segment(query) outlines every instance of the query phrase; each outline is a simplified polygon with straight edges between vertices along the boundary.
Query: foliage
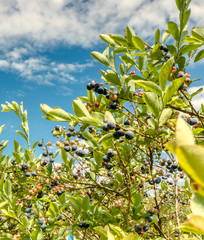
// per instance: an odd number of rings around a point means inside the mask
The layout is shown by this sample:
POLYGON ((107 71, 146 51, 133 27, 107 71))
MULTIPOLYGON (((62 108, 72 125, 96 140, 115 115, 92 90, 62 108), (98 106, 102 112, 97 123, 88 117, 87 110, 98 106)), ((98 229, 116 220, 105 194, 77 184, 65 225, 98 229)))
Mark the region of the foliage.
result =
MULTIPOLYGON (((203 161, 204 105, 197 111, 191 103, 194 96, 200 93, 202 89, 192 94, 187 91, 190 84, 198 79, 191 79, 187 67, 193 58, 195 63, 204 57, 203 50, 198 49, 204 45, 204 29, 200 27, 194 27, 189 35, 186 25, 190 15, 189 0, 175 0, 179 11, 180 26, 173 22, 168 22, 166 32, 161 37, 159 28, 155 34, 155 40, 152 46, 137 36, 132 28, 128 26, 124 36, 116 34, 100 34, 101 40, 108 44, 103 53, 91 52, 92 57, 104 65, 108 69, 100 71, 103 83, 92 82, 87 85, 87 96, 82 96, 73 101, 73 109, 75 114, 70 114, 58 107, 52 108, 45 104, 41 104, 41 109, 44 114, 44 118, 53 121, 69 123, 69 127, 56 125, 52 133, 57 139, 55 144, 40 141, 30 146, 27 112, 23 110, 23 103, 19 105, 15 102, 2 104, 2 111, 14 111, 21 120, 22 131, 17 131, 25 140, 28 147, 23 149, 15 139, 12 156, 4 156, 3 151, 8 141, 2 141, 0 148, 0 208, 1 212, 0 223, 0 239, 22 239, 29 240, 52 239, 64 239, 67 235, 72 234, 78 239, 126 240, 131 239, 202 239, 203 229, 203 161), (55 158, 60 153, 63 163, 60 165, 55 164, 55 158), (35 150, 37 146, 42 148, 42 153, 39 157, 35 157, 35 150), (60 149, 56 152, 52 152, 53 145, 60 149), (188 203, 192 196, 191 206, 192 214, 188 203), (169 44, 163 45, 167 38, 169 44), (189 183, 192 182, 193 194, 189 183), (189 176, 185 175, 183 169, 189 176)), ((4 129, 2 125, 0 132, 4 129)))
POLYGON ((193 135, 187 123, 181 118, 179 118, 177 123, 176 132, 176 139, 174 142, 168 143, 168 146, 172 145, 173 152, 176 153, 178 160, 180 166, 182 167, 192 180, 192 186, 193 194, 192 198, 191 203, 192 214, 188 217, 187 222, 183 223, 180 227, 181 230, 187 232, 191 232, 195 233, 204 234, 204 224, 203 226, 204 220, 204 179, 203 175, 204 163, 204 147, 195 144, 193 135))

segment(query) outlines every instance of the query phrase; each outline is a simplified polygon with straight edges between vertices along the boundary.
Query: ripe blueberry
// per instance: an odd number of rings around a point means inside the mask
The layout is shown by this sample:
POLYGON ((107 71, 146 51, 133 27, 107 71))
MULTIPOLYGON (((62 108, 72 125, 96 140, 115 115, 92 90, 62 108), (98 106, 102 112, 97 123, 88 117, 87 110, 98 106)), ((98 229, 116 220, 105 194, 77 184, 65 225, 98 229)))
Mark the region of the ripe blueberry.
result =
POLYGON ((30 213, 31 212, 31 208, 26 208, 25 211, 26 213, 30 213))
POLYGON ((88 83, 87 86, 87 90, 91 90, 92 88, 92 87, 91 83, 88 83))
POLYGON ((28 172, 26 172, 25 175, 26 177, 30 177, 31 174, 28 172))
POLYGON ((152 216, 148 216, 146 219, 149 221, 147 222, 152 222, 153 221, 153 217, 152 216))
POLYGON ((58 125, 56 125, 55 128, 55 130, 59 131, 60 130, 60 126, 58 125))
POLYGON ((42 225, 43 225, 44 221, 44 218, 39 218, 39 224, 42 225))
POLYGON ((120 136, 117 131, 113 133, 113 137, 116 139, 119 139, 120 137, 120 136))
POLYGON ((144 226, 143 227, 143 231, 148 231, 150 227, 148 226, 150 225, 146 225, 144 226))
POLYGON ((157 177, 154 182, 157 184, 159 184, 161 182, 161 178, 159 177, 157 177))
POLYGON ((104 156, 103 157, 103 161, 106 162, 110 162, 110 157, 106 155, 104 156))
POLYGON ((68 152, 70 151, 70 147, 69 146, 65 146, 64 149, 67 153, 68 152))
POLYGON ((197 122, 198 122, 196 118, 192 118, 194 119, 191 119, 187 122, 192 126, 194 125, 197 124, 197 122))
POLYGON ((107 125, 108 129, 113 130, 115 127, 115 123, 110 121, 110 122, 107 123, 107 125))
POLYGON ((106 166, 105 164, 105 168, 108 170, 112 169, 112 165, 111 164, 107 164, 106 166))
POLYGON ((130 125, 130 121, 128 120, 127 119, 124 123, 124 125, 130 125))
POLYGON ((46 228, 46 225, 44 224, 43 224, 39 227, 43 230, 47 229, 46 228))
POLYGON ((115 154, 116 153, 112 150, 108 150, 107 153, 108 158, 109 157, 113 157, 115 154))
POLYGON ((135 232, 140 233, 142 230, 143 229, 138 226, 135 227, 135 232))
POLYGON ((75 129, 73 126, 70 126, 69 129, 69 131, 73 132, 75 129))
MULTIPOLYGON (((117 109, 117 102, 111 102, 110 104, 110 108, 114 110, 117 109)), ((106 96, 107 98, 107 95, 106 96)))
POLYGON ((96 92, 99 94, 103 94, 104 93, 104 89, 101 87, 99 87, 96 92))
POLYGON ((125 134, 126 139, 130 140, 134 138, 134 133, 131 131, 127 131, 125 134))
POLYGON ((108 129, 107 124, 103 124, 102 129, 105 131, 109 131, 109 127, 108 129))

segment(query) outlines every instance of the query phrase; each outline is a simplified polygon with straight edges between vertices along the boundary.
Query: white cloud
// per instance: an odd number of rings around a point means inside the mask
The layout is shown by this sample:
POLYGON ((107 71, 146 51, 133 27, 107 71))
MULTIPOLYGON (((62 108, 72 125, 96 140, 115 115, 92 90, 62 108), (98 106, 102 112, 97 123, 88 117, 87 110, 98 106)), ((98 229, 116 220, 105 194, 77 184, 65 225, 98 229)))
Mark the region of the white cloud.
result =
POLYGON ((14 89, 16 90, 7 90, 5 91, 7 98, 7 99, 11 99, 11 97, 13 101, 13 97, 17 97, 21 98, 24 97, 25 93, 24 91, 19 89, 14 89))
MULTIPOLYGON (((76 46, 93 49, 100 41, 98 34, 103 33, 118 33, 123 34, 127 25, 132 26, 136 33, 146 39, 153 37, 154 33, 157 28, 163 29, 166 28, 166 21, 170 19, 177 22, 179 13, 174 0, 96 0, 29 0, 8 0, 6 1, 0 1, 0 50, 3 54, 4 58, 0 60, 0 69, 13 71, 17 72, 24 81, 36 83, 40 85, 55 85, 57 82, 63 84, 77 81, 72 73, 82 72, 88 67, 93 67, 93 62, 64 64, 64 63, 51 62, 50 60, 40 56, 41 52, 53 47, 63 44, 63 46, 76 46)), ((190 26, 193 24, 199 25, 203 24, 204 20, 203 10, 204 8, 204 1, 197 0, 193 0, 191 4, 192 14, 190 26)))
POLYGON ((0 60, 0 69, 3 69, 8 67, 9 66, 9 62, 6 60, 0 60))
MULTIPOLYGON (((170 0, 119 0, 88 0, 90 1, 78 0, 74 1, 68 0, 8 0, 0 2, 0 33, 1 37, 0 44, 2 48, 10 46, 16 46, 20 41, 26 43, 33 43, 34 46, 45 47, 62 42, 68 45, 77 45, 85 47, 89 47, 98 43, 100 33, 118 32, 122 33, 127 25, 131 25, 136 31, 140 35, 147 37, 151 36, 156 28, 165 28, 167 19, 178 20, 178 11, 174 1, 170 0)), ((204 1, 194 0, 191 5, 192 9, 192 14, 191 23, 203 24, 204 20, 203 10, 204 8, 204 1)))
MULTIPOLYGON (((195 108, 196 109, 198 110, 201 106, 201 104, 204 104, 204 91, 203 91, 197 95, 193 97, 192 102, 192 103, 195 108)), ((188 90, 189 93, 191 94, 195 92, 199 89, 202 88, 204 89, 204 85, 202 86, 194 87, 190 87, 188 90)))
POLYGON ((28 56, 26 49, 22 48, 16 48, 5 55, 5 59, 0 60, 0 69, 3 70, 7 69, 18 74, 24 82, 30 82, 35 83, 39 85, 44 85, 53 86, 57 83, 66 84, 69 82, 76 82, 75 76, 72 74, 82 72, 87 68, 93 67, 93 61, 86 62, 81 64, 77 62, 73 63, 62 63, 51 61, 49 59, 40 56, 36 57, 28 56))
POLYGON ((58 86, 55 90, 55 94, 57 95, 64 96, 68 96, 72 95, 73 91, 72 89, 64 86, 58 86))

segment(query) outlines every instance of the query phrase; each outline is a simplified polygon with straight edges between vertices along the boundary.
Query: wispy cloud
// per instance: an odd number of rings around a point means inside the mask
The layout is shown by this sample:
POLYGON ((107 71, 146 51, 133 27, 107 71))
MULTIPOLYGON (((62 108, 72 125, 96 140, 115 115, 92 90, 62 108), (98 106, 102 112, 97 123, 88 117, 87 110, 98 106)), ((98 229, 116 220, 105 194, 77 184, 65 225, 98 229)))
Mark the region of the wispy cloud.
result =
POLYGON ((26 93, 25 92, 25 91, 18 89, 14 90, 8 90, 4 91, 6 94, 8 100, 10 99, 14 100, 12 99, 16 97, 20 98, 24 97, 26 93))
POLYGON ((64 86, 58 86, 55 92, 56 95, 64 96, 68 96, 72 95, 73 91, 72 89, 64 86))
MULTIPOLYGON (((76 46, 93 49, 100 41, 98 35, 101 33, 118 33, 123 34, 127 25, 132 26, 136 33, 147 39, 153 36, 154 32, 157 28, 164 29, 166 26, 166 21, 170 19, 174 21, 178 21, 178 12, 174 0, 119 0, 90 0, 86 1, 82 0, 29 0, 9 0, 5 1, 0 1, 0 51, 4 57, 0 60, 0 70, 6 70, 13 71, 19 75, 24 81, 36 83, 39 85, 53 85, 57 82, 63 84, 76 81, 74 74, 76 71, 81 72, 87 68, 93 66, 92 62, 64 64, 65 63, 52 62, 48 59, 41 56, 41 52, 62 44, 67 47, 72 46, 76 46)), ((190 25, 197 24, 195 25, 203 24, 204 20, 203 10, 204 8, 204 1, 197 0, 193 0, 191 5, 192 11, 192 15, 190 25)))
POLYGON ((75 63, 62 63, 51 61, 48 58, 40 56, 28 56, 28 52, 23 48, 16 48, 5 55, 5 59, 0 59, 0 70, 8 70, 18 74, 25 82, 30 82, 35 83, 39 85, 47 85, 52 86, 56 84, 57 82, 62 84, 66 84, 72 82, 76 82, 74 74, 75 73, 83 72, 87 68, 93 67, 93 62, 86 62, 81 64, 77 62, 75 63))
MULTIPOLYGON (((27 44, 28 42, 33 44, 33 46, 44 47, 55 45, 62 42, 68 45, 78 45, 84 47, 89 47, 98 43, 98 33, 120 32, 124 30, 126 25, 130 25, 135 29, 137 33, 147 37, 151 36, 156 28, 161 28, 165 27, 166 20, 170 19, 174 20, 178 19, 178 12, 174 1, 170 0, 127 0, 100 0, 96 1, 92 0, 87 1, 81 0, 72 1, 70 0, 34 0, 36 1, 16 0, 14 1, 9 0, 0 2, 0 34, 1 36, 0 45, 3 49, 6 46, 15 46, 23 42, 27 44)), ((204 20, 203 10, 204 8, 204 2, 199 0, 193 0, 191 5, 192 9, 191 23, 203 24, 204 20)))

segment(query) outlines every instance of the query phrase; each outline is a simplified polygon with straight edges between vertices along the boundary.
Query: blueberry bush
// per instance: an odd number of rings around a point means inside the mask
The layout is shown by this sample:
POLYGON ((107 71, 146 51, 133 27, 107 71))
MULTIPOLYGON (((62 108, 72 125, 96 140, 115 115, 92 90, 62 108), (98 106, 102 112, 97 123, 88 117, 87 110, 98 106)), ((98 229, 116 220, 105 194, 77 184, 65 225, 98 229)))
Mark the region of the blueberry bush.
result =
MULTIPOLYGON (((23 107, 23 103, 9 102, 1 105, 3 112, 12 111, 21 119, 21 130, 15 131, 26 141, 27 147, 23 147, 14 139, 14 150, 11 155, 4 155, 4 149, 7 145, 7 141, 2 140, 0 150, 0 239, 46 240, 65 239, 71 234, 77 239, 125 240, 144 239, 204 239, 204 104, 195 110, 191 100, 204 89, 201 88, 192 94, 188 92, 189 86, 199 79, 193 79, 187 69, 189 64, 193 64, 204 57, 204 27, 195 27, 188 33, 187 24, 190 15, 189 0, 175 0, 179 13, 179 24, 169 21, 165 32, 161 36, 159 28, 155 34, 154 43, 150 44, 141 39, 129 25, 125 31, 125 36, 114 34, 101 34, 100 38, 108 45, 103 53, 91 52, 92 57, 104 65, 105 70, 100 70, 102 81, 87 83, 87 96, 81 96, 72 102, 74 114, 70 114, 59 107, 52 108, 45 104, 40 105, 45 119, 58 122, 52 132, 56 140, 55 144, 41 140, 30 145, 27 112, 23 107), (36 157, 35 148, 42 148, 42 154, 36 157), (55 164, 56 156, 62 158, 62 164, 55 164), (53 153, 53 144, 58 150, 53 153)), ((5 125, 0 128, 1 133, 5 125)))

